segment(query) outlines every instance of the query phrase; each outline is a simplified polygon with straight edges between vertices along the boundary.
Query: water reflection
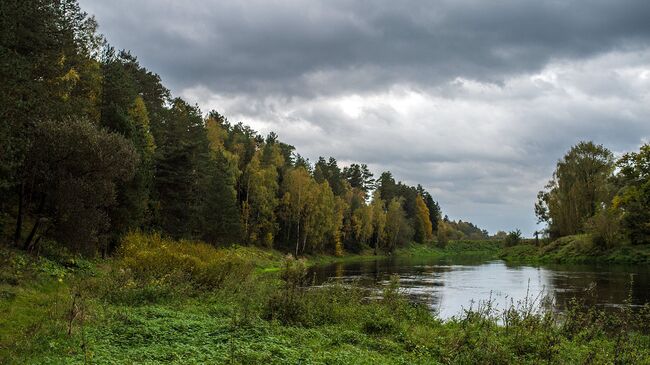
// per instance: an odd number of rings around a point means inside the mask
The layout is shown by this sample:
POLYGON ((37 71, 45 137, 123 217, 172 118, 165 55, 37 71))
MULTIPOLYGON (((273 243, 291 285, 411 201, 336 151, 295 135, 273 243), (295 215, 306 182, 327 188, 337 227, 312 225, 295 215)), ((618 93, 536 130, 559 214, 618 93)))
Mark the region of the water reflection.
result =
POLYGON ((460 314, 463 309, 474 308, 481 302, 491 301, 499 308, 533 299, 539 302, 544 297, 553 300, 556 309, 562 310, 571 298, 578 297, 589 303, 610 307, 624 305, 630 296, 632 305, 641 305, 650 301, 650 269, 638 267, 591 266, 561 265, 538 267, 519 265, 510 265, 500 261, 483 262, 477 261, 432 261, 397 258, 360 262, 340 263, 312 268, 312 274, 317 285, 329 280, 354 281, 366 286, 385 285, 393 273, 399 276, 401 285, 413 300, 426 304, 443 319, 460 314), (595 290, 586 290, 595 285, 595 290))

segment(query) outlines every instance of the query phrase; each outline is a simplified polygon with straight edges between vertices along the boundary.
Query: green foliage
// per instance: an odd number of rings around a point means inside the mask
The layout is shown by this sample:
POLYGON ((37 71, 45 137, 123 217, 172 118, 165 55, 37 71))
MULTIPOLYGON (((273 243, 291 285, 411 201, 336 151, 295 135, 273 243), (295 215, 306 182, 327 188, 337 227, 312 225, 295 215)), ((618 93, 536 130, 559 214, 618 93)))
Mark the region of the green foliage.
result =
POLYGON ((509 232, 505 238, 504 242, 506 247, 510 247, 515 246, 520 244, 522 240, 522 234, 520 230, 516 228, 516 230, 509 232))
POLYGON ((555 238, 584 232, 586 222, 596 214, 598 208, 603 202, 607 202, 609 193, 607 186, 607 182, 613 171, 614 163, 612 153, 601 145, 597 145, 592 142, 580 142, 569 151, 558 163, 552 179, 538 195, 538 201, 535 205, 535 212, 540 222, 548 222, 550 235, 555 238))
POLYGON ((98 48, 101 39, 95 34, 96 22, 81 10, 75 0, 56 1, 50 0, 8 0, 0 3, 0 80, 0 108, 2 115, 0 126, 0 201, 19 183, 21 170, 28 150, 33 142, 33 134, 41 122, 48 120, 61 120, 67 118, 86 118, 94 122, 97 118, 96 106, 100 88, 98 63, 90 57, 98 48))
POLYGON ((432 232, 437 232, 438 226, 438 222, 441 220, 442 216, 441 210, 439 204, 433 200, 433 198, 430 193, 426 192, 427 191, 422 191, 422 195, 425 203, 429 212, 429 219, 431 223, 432 227, 432 232))
POLYGON ((279 189, 278 176, 278 169, 285 164, 279 146, 273 145, 267 145, 264 149, 255 153, 242 178, 245 186, 245 196, 242 207, 242 216, 244 228, 244 233, 248 241, 266 247, 272 247, 275 238, 279 229, 275 211, 279 204, 278 193, 279 189))
MULTIPOLYGON (((47 232, 58 241, 77 251, 92 254, 98 249, 103 247, 103 238, 110 226, 106 214, 107 210, 115 204, 116 183, 132 178, 138 159, 133 147, 121 136, 101 130, 86 120, 67 120, 59 122, 43 122, 35 133, 33 146, 28 150, 23 179, 19 196, 20 210, 18 221, 22 220, 23 214, 32 216, 35 221, 31 226, 29 232, 22 245, 32 250, 39 243, 39 237, 47 232)), ((16 238, 21 237, 22 227, 17 226, 16 238)))
POLYGON ((611 153, 602 146, 587 142, 582 142, 572 148, 558 164, 554 177, 543 191, 538 194, 538 201, 535 208, 539 220, 549 223, 547 233, 553 238, 583 232, 589 233, 593 244, 591 248, 609 259, 635 261, 624 253, 630 251, 623 246, 629 243, 636 245, 644 245, 650 243, 650 184, 650 145, 641 146, 640 151, 625 154, 614 165, 611 153))
POLYGON ((317 290, 309 287, 310 282, 307 274, 305 261, 288 255, 283 261, 281 277, 282 283, 281 287, 269 296, 263 317, 270 320, 276 320, 287 325, 295 325, 308 327, 319 326, 344 322, 351 315, 345 311, 351 306, 357 305, 363 299, 364 291, 359 288, 351 287, 346 287, 340 284, 328 284, 317 290))
POLYGON ((345 167, 342 172, 342 176, 346 179, 349 184, 351 188, 355 188, 362 191, 366 194, 374 187, 375 181, 373 178, 373 175, 368 168, 369 167, 365 164, 358 165, 360 164, 353 163, 349 167, 345 167))
POLYGON ((410 225, 405 212, 402 208, 403 199, 394 198, 388 205, 386 214, 385 233, 385 244, 383 248, 387 252, 393 252, 397 247, 402 246, 410 242, 413 236, 413 229, 410 225))
POLYGON ((122 135, 131 142, 140 158, 140 162, 133 177, 129 180, 119 184, 117 192, 117 204, 108 212, 112 223, 112 243, 116 243, 123 234, 130 230, 143 227, 150 212, 150 197, 153 186, 155 142, 151 131, 149 115, 144 99, 138 94, 139 88, 136 71, 138 66, 128 53, 122 52, 116 56, 112 48, 107 48, 102 64, 102 92, 100 112, 100 124, 106 128, 122 135))
POLYGON ((448 234, 451 239, 459 240, 463 239, 472 240, 479 240, 488 239, 489 235, 487 231, 479 228, 470 222, 466 222, 461 220, 455 221, 447 219, 444 219, 447 224, 449 232, 448 234))
POLYGON ((165 130, 156 137, 158 145, 155 166, 156 224, 169 234, 177 238, 194 238, 199 237, 205 224, 201 210, 206 186, 209 181, 208 170, 210 162, 209 144, 200 112, 197 107, 193 107, 180 99, 175 99, 170 109, 165 115, 165 130))
POLYGON ((611 248, 621 244, 625 240, 620 228, 621 224, 620 212, 616 209, 612 207, 601 209, 592 217, 587 221, 586 225, 587 231, 591 233, 594 244, 603 249, 611 248))
POLYGON ((386 238, 385 225, 386 227, 386 214, 384 206, 384 201, 382 200, 378 191, 375 191, 372 202, 370 206, 371 209, 372 225, 374 241, 373 245, 375 256, 378 252, 378 248, 382 245, 386 238))
POLYGON ((237 201, 236 180, 238 173, 236 166, 221 149, 213 152, 212 160, 207 170, 208 178, 205 190, 204 201, 202 204, 201 215, 204 222, 202 237, 208 242, 216 244, 226 245, 241 242, 242 238, 242 232, 239 206, 237 201))
POLYGON ((319 158, 314 167, 313 175, 316 182, 320 183, 327 181, 333 192, 336 196, 341 196, 345 193, 346 189, 344 177, 341 170, 338 165, 336 159, 330 157, 327 161, 322 157, 319 158))
POLYGON ((119 265, 121 275, 120 279, 124 282, 126 287, 137 285, 143 286, 152 285, 168 285, 188 283, 201 290, 218 288, 231 283, 237 283, 245 281, 252 273, 253 265, 247 261, 227 250, 216 250, 210 245, 200 242, 176 241, 163 238, 159 234, 147 235, 139 233, 130 233, 125 236, 118 252, 120 258, 119 265))
POLYGON ((494 259, 497 258, 503 246, 498 242, 490 240, 470 241, 472 240, 454 240, 449 242, 443 247, 437 245, 421 244, 413 243, 403 248, 398 249, 395 254, 399 257, 409 257, 413 259, 421 259, 423 260, 452 258, 457 259, 468 259, 472 261, 478 260, 478 261, 494 259))
POLYGON ((632 244, 646 244, 650 243, 650 145, 646 144, 640 148, 638 153, 629 153, 625 155, 618 161, 617 165, 620 170, 615 179, 615 185, 619 188, 618 193, 614 200, 614 208, 619 208, 622 212, 622 229, 632 244))
POLYGON ((618 245, 608 248, 599 244, 591 234, 583 234, 581 235, 567 236, 550 242, 539 247, 528 243, 522 244, 517 246, 505 248, 499 255, 502 259, 515 262, 548 262, 571 263, 599 263, 622 264, 644 264, 650 262, 650 245, 639 245, 635 246, 625 245, 618 245))

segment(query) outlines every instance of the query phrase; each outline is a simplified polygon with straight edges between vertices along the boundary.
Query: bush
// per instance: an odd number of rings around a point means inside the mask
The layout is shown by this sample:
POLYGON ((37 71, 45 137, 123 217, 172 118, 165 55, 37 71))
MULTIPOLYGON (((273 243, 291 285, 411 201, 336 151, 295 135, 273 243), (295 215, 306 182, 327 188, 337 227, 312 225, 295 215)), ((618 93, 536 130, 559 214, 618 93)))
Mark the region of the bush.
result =
POLYGON ((377 311, 373 311, 369 312, 367 317, 362 326, 363 331, 367 334, 374 335, 387 335, 395 333, 399 327, 397 321, 386 311, 384 307, 379 307, 377 311))
POLYGON ((222 287, 229 283, 239 283, 244 281, 252 274, 253 268, 252 263, 227 250, 219 250, 205 243, 186 241, 176 241, 163 238, 158 234, 147 235, 140 233, 129 233, 124 238, 118 253, 120 260, 118 264, 121 273, 128 280, 136 281, 147 285, 172 286, 188 282, 193 288, 201 290, 209 290, 222 287))
POLYGON ((506 247, 510 247, 515 246, 521 243, 522 239, 522 234, 520 230, 516 228, 516 230, 509 232, 505 239, 505 245, 506 247))
POLYGON ((283 270, 281 276, 283 284, 269 296, 264 312, 264 318, 271 320, 277 320, 285 324, 305 326, 312 326, 342 322, 353 314, 354 309, 359 309, 358 305, 364 296, 364 290, 355 286, 346 286, 339 283, 327 284, 320 287, 309 286, 306 264, 304 260, 294 258, 288 254, 283 263, 283 270))
POLYGON ((600 248, 611 248, 621 243, 625 239, 621 233, 620 220, 619 214, 615 209, 609 208, 601 210, 588 220, 586 224, 587 233, 588 232, 592 234, 592 240, 595 245, 600 248))
POLYGON ((306 289, 304 287, 306 284, 306 264, 304 260, 295 258, 290 254, 285 257, 283 264, 283 269, 281 275, 283 282, 283 287, 270 296, 268 302, 266 309, 266 317, 269 319, 278 319, 284 323, 295 324, 303 322, 301 319, 308 308, 304 299, 306 289))

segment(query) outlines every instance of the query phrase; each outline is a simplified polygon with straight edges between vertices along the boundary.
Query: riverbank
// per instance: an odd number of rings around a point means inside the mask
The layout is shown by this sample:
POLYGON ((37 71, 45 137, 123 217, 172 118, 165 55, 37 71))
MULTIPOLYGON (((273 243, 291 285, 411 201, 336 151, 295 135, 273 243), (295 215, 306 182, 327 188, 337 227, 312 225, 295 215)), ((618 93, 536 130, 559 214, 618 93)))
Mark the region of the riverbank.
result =
POLYGON ((502 245, 500 241, 484 240, 459 240, 457 241, 451 241, 443 248, 439 247, 434 244, 421 244, 413 243, 405 247, 396 250, 395 255, 414 258, 441 258, 439 259, 463 257, 489 260, 498 258, 502 245))
MULTIPOLYGON (((514 308, 503 316, 484 308, 444 323, 431 315, 428 309, 408 303, 395 284, 385 289, 381 300, 367 301, 368 292, 362 288, 333 285, 315 290, 305 289, 305 261, 286 258, 279 253, 244 247, 217 250, 205 244, 179 243, 150 236, 134 236, 118 258, 103 261, 66 258, 34 258, 19 251, 2 249, 0 267, 0 364, 7 364, 212 363, 261 364, 403 364, 470 363, 607 363, 616 358, 626 363, 650 362, 650 336, 644 334, 649 328, 632 328, 630 323, 650 323, 648 319, 637 319, 611 328, 605 324, 619 320, 610 314, 606 322, 577 310, 563 323, 552 313, 537 314, 525 307, 514 308), (497 318, 507 318, 508 327, 497 325, 497 318)), ((423 247, 410 251, 422 255, 441 254, 423 247)), ((460 248, 451 246, 447 250, 453 252, 460 248)))
POLYGON ((610 248, 601 248, 594 244, 589 235, 575 235, 561 238, 549 243, 538 246, 526 244, 503 248, 497 257, 509 262, 530 263, 591 263, 637 265, 650 264, 650 245, 642 245, 636 246, 626 245, 610 248))
POLYGON ((482 260, 498 259, 500 254, 502 245, 499 241, 483 240, 471 241, 473 240, 459 240, 455 241, 451 241, 443 248, 436 246, 435 243, 421 244, 413 242, 406 246, 397 249, 393 252, 388 254, 381 252, 375 256, 373 249, 368 249, 356 254, 347 254, 341 257, 329 255, 308 255, 303 258, 307 261, 308 265, 321 265, 342 262, 373 261, 379 259, 386 259, 392 257, 405 257, 424 260, 462 258, 482 260))

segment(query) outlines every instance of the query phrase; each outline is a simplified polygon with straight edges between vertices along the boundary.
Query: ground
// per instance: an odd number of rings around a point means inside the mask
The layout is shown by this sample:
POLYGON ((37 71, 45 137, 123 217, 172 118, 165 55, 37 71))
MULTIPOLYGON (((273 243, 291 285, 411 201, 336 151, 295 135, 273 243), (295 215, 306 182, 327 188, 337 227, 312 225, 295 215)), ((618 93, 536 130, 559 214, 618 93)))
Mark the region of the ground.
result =
MULTIPOLYGON (((395 283, 385 289, 380 300, 369 301, 365 289, 336 285, 315 289, 304 288, 304 271, 309 261, 289 259, 279 252, 243 247, 218 250, 203 244, 179 243, 154 236, 130 236, 131 244, 116 257, 108 260, 87 260, 71 257, 36 257, 8 248, 0 248, 0 364, 168 364, 234 363, 239 364, 469 364, 530 363, 650 363, 650 339, 648 328, 634 326, 634 322, 650 324, 650 317, 638 318, 640 314, 621 311, 620 315, 606 317, 578 306, 562 319, 551 312, 541 316, 528 314, 526 308, 514 308, 508 313, 492 313, 484 308, 443 323, 430 314, 426 308, 411 304, 402 297, 395 283)), ((458 256, 465 252, 470 256, 497 257, 500 248, 493 243, 457 242, 444 249, 414 244, 393 254, 426 257, 458 256)), ((342 259, 318 255, 311 262, 328 262, 342 259)))

